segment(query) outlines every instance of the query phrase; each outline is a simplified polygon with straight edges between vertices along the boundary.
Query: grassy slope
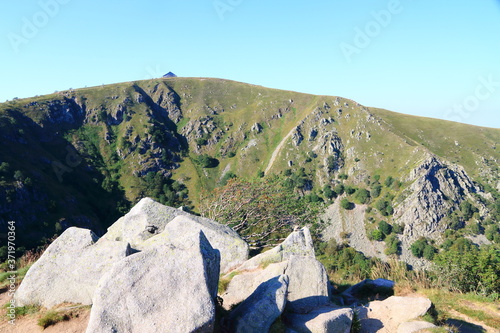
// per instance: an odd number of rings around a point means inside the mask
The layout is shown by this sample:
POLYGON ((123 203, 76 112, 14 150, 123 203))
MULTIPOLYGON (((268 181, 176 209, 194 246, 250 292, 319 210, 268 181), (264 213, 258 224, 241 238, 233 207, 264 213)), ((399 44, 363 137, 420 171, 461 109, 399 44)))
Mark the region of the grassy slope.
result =
POLYGON ((481 161, 485 159, 484 163, 493 171, 491 176, 486 178, 494 184, 499 180, 498 175, 498 162, 500 159, 500 147, 497 146, 500 141, 500 129, 480 127, 464 124, 430 118, 419 117, 397 113, 381 109, 370 109, 373 113, 383 119, 389 126, 390 130, 403 138, 407 138, 411 144, 422 145, 426 147, 435 154, 451 162, 457 163, 463 166, 467 172, 476 177, 481 176, 481 161))

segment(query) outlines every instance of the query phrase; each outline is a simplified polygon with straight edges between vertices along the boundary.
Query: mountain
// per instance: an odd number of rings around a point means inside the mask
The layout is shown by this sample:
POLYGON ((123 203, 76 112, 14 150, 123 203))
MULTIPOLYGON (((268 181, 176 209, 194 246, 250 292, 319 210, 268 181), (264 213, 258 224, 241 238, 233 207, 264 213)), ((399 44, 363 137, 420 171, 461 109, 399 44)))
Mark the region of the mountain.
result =
POLYGON ((28 248, 43 242, 71 226, 91 228, 102 235, 106 228, 142 197, 149 196, 171 206, 188 206, 197 212, 200 193, 222 185, 229 175, 246 178, 301 174, 304 182, 296 189, 299 195, 314 194, 325 201, 323 218, 325 228, 321 237, 347 243, 366 255, 386 258, 390 244, 380 241, 381 220, 398 232, 392 234, 399 244, 401 258, 415 267, 426 266, 426 260, 417 258, 412 245, 418 241, 436 247, 456 232, 479 245, 499 241, 498 226, 500 215, 500 182, 498 170, 500 130, 412 116, 364 106, 342 97, 318 96, 272 89, 221 79, 175 77, 64 91, 49 95, 0 103, 0 224, 5 231, 8 221, 15 221, 20 244, 28 248))

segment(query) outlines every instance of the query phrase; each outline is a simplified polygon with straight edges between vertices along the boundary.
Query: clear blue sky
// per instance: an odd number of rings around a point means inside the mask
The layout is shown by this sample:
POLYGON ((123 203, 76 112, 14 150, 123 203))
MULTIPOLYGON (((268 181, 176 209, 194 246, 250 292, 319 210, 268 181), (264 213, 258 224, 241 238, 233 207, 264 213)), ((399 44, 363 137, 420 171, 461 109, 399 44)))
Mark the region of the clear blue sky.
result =
POLYGON ((2 1, 0 8, 0 101, 50 93, 59 90, 157 77, 169 71, 181 76, 224 78, 281 89, 351 98, 364 105, 380 107, 399 112, 460 121, 478 125, 500 128, 500 0, 453 1, 407 0, 300 1, 266 0, 160 0, 107 0, 24 0, 20 1, 2 1))

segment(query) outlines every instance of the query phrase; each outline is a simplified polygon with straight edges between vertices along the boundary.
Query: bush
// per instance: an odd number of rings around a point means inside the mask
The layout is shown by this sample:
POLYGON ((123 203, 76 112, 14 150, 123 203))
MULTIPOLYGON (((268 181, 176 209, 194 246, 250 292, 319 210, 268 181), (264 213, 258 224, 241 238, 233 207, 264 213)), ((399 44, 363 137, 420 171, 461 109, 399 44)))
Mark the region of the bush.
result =
POLYGON ((355 188, 351 186, 345 186, 344 191, 345 189, 345 192, 349 195, 351 195, 356 192, 356 188, 355 188))
POLYGON ((371 194, 373 198, 376 198, 380 196, 382 190, 382 186, 378 184, 376 186, 375 184, 372 188, 371 194))
POLYGON ((385 186, 387 187, 391 187, 393 184, 395 180, 392 176, 388 176, 390 177, 387 177, 384 183, 385 186))
POLYGON ((203 168, 213 168, 217 166, 218 166, 219 162, 218 160, 207 155, 203 154, 201 155, 199 155, 193 158, 194 162, 199 165, 203 168))
POLYGON ((355 197, 355 198, 359 204, 365 204, 369 202, 370 198, 370 193, 368 190, 364 189, 360 189, 356 192, 355 197))
POLYGON ((350 210, 354 208, 352 203, 346 198, 342 199, 340 204, 342 208, 347 209, 345 210, 350 210))
POLYGON ((422 257, 429 260, 433 260, 436 250, 431 244, 429 244, 428 240, 424 238, 420 238, 420 239, 416 241, 412 244, 410 248, 413 255, 418 258, 422 258, 422 257))
POLYGON ((382 199, 381 199, 376 202, 375 207, 383 216, 387 216, 392 215, 394 211, 392 206, 390 202, 386 200, 382 199))
POLYGON ((397 234, 403 234, 404 230, 404 224, 394 224, 393 227, 393 232, 395 232, 397 234))
POLYGON ((346 180, 348 179, 348 175, 346 174, 340 174, 339 173, 338 178, 342 180, 346 180))
POLYGON ((55 311, 47 311, 38 321, 38 325, 45 329, 46 328, 59 322, 69 320, 69 316, 64 314, 64 315, 59 313, 55 311))
POLYGON ((385 235, 378 229, 373 229, 371 233, 370 234, 370 239, 378 241, 382 241, 385 237, 385 235))
POLYGON ((428 260, 432 261, 436 252, 436 250, 432 245, 428 244, 427 244, 424 249, 423 253, 423 257, 428 260))
POLYGON ((334 191, 337 195, 338 196, 342 195, 344 192, 344 185, 342 184, 337 184, 334 189, 334 191))
POLYGON ((387 235, 391 234, 392 230, 392 226, 383 220, 379 222, 379 226, 378 227, 381 232, 385 235, 387 236, 387 235))
POLYGON ((396 236, 394 235, 389 235, 385 240, 386 244, 386 248, 385 253, 387 255, 400 254, 401 252, 400 246, 400 242, 396 236))
POLYGON ((332 199, 336 197, 336 194, 332 189, 330 185, 325 185, 323 189, 323 193, 326 199, 332 199))

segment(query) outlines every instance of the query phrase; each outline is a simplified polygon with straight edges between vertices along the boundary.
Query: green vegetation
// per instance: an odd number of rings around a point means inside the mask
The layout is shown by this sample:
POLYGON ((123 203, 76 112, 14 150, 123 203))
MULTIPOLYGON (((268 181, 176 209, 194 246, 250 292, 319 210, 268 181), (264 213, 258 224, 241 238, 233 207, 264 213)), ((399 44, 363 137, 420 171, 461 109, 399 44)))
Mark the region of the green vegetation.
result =
POLYGON ((69 320, 71 318, 66 314, 62 314, 56 311, 50 310, 52 311, 48 311, 37 321, 38 325, 45 329, 46 328, 53 325, 57 324, 58 322, 65 321, 69 320))
POLYGON ((410 247, 412 254, 418 258, 422 258, 422 257, 426 259, 431 260, 433 259, 436 252, 435 248, 428 240, 424 238, 420 238, 420 239, 414 242, 410 247))
POLYGON ((386 199, 379 199, 375 204, 375 208, 384 216, 389 216, 393 214, 394 212, 394 210, 390 201, 386 199))
POLYGON ((354 208, 354 204, 347 199, 348 198, 343 198, 341 201, 340 205, 343 209, 350 210, 354 208))
MULTIPOLYGON (((306 221, 317 221, 317 217, 322 206, 321 200, 312 198, 320 198, 312 195, 306 196, 302 195, 300 191, 296 192, 289 189, 289 178, 274 177, 268 178, 260 178, 249 181, 238 178, 229 179, 225 186, 216 188, 212 191, 203 194, 200 200, 200 211, 208 215, 205 216, 230 226, 236 231, 252 246, 262 248, 272 245, 289 234, 294 225, 299 225, 306 221)), ((318 221, 311 225, 313 231, 320 226, 318 221)))
POLYGON ((219 165, 219 161, 216 159, 205 154, 201 154, 203 155, 200 155, 192 157, 193 161, 197 164, 203 168, 213 168, 219 165))

